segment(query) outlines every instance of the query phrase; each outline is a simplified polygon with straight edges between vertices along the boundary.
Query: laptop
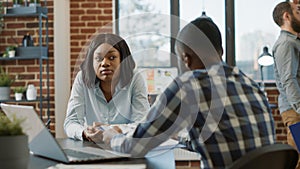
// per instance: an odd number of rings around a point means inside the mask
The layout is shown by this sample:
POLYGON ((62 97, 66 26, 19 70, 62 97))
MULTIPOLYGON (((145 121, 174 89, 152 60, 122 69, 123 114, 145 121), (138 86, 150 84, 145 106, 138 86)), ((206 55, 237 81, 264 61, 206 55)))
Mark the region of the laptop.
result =
POLYGON ((84 147, 80 147, 64 149, 60 146, 56 140, 48 130, 38 116, 33 106, 26 106, 7 104, 1 103, 0 105, 5 114, 11 119, 15 116, 15 117, 20 118, 25 120, 22 124, 23 131, 28 135, 29 148, 32 154, 36 155, 59 161, 65 163, 83 163, 99 161, 104 161, 118 159, 126 159, 130 155, 114 152, 96 147, 88 146, 84 147))
POLYGON ((298 150, 299 153, 300 151, 300 122, 293 124, 289 126, 290 131, 292 135, 298 150))

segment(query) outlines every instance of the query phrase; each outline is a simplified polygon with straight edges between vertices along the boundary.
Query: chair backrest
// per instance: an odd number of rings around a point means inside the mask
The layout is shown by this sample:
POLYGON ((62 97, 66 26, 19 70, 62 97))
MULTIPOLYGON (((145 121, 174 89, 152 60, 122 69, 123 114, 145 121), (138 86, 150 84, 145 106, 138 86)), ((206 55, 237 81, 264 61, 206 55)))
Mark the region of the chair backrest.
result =
POLYGON ((296 166, 298 161, 298 152, 294 148, 289 145, 285 144, 271 144, 273 145, 269 145, 258 148, 249 152, 243 156, 239 159, 232 163, 227 169, 264 169, 268 168, 275 169, 295 169, 296 166))

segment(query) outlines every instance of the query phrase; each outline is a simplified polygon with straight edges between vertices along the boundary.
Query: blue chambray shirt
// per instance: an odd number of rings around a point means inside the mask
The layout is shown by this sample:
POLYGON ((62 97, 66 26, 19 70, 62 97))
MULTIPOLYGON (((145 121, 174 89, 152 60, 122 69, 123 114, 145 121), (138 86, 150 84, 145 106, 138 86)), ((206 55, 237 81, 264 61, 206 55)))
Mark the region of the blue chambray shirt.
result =
POLYGON ((282 30, 279 37, 275 43, 273 47, 274 65, 274 71, 276 82, 277 87, 279 91, 278 101, 280 113, 288 110, 293 109, 299 113, 300 113, 300 41, 298 37, 294 35, 289 32, 282 30))
POLYGON ((187 147, 193 151, 198 152, 201 156, 201 168, 208 169, 206 168, 222 169, 228 166, 233 162, 248 152, 262 146, 275 143, 275 135, 274 122, 270 107, 264 94, 259 87, 254 81, 247 77, 236 67, 230 67, 225 64, 211 66, 207 72, 204 70, 196 70, 187 72, 175 79, 159 97, 150 110, 144 122, 139 124, 133 133, 115 135, 111 140, 110 145, 113 150, 132 154, 132 156, 142 157, 150 150, 162 143, 175 133, 185 128, 189 130, 189 140, 184 141, 187 147))
POLYGON ((146 114, 150 108, 146 84, 142 76, 137 72, 135 72, 131 82, 129 84, 122 88, 118 85, 117 86, 111 100, 107 102, 99 86, 100 81, 93 88, 89 88, 83 83, 82 78, 82 72, 80 71, 77 75, 74 81, 71 92, 70 99, 69 99, 66 117, 64 123, 64 130, 68 137, 76 139, 82 140, 82 133, 86 125, 91 125, 95 122, 100 122, 108 124, 124 124, 137 122, 143 118, 146 114))

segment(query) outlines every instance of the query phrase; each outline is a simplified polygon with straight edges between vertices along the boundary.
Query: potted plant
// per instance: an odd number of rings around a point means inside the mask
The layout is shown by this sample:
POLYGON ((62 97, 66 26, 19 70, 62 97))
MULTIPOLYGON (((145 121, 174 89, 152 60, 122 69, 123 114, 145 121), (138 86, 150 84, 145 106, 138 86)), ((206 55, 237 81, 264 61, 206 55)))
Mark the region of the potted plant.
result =
POLYGON ((2 67, 0 67, 0 100, 9 100, 10 98, 10 87, 11 85, 14 81, 14 79, 10 77, 10 75, 4 71, 2 67))
POLYGON ((6 46, 6 51, 9 57, 14 57, 16 52, 16 46, 8 46, 7 48, 6 46))
POLYGON ((23 2, 23 0, 13 0, 13 7, 18 7, 22 6, 23 2))
POLYGON ((29 159, 28 137, 23 131, 21 126, 23 122, 26 119, 19 119, 14 116, 10 118, 6 116, 3 112, 0 111, 0 160, 1 168, 6 169, 14 168, 15 169, 27 168, 29 159))
POLYGON ((13 89, 15 94, 15 100, 18 101, 22 100, 23 93, 26 91, 26 88, 22 86, 17 86, 19 87, 16 87, 13 89))
POLYGON ((40 0, 30 0, 29 6, 41 6, 40 0))

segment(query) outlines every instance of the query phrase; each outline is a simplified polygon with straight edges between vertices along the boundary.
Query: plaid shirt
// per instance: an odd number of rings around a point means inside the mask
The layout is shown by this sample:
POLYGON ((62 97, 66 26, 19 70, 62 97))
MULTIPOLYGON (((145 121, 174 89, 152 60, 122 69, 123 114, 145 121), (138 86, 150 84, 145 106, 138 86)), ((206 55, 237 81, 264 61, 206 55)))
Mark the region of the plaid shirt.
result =
POLYGON ((175 79, 159 97, 151 108, 149 113, 144 122, 139 124, 133 133, 115 135, 110 142, 112 150, 129 153, 135 156, 144 156, 147 152, 183 129, 189 130, 189 140, 185 140, 184 142, 188 148, 201 154, 202 168, 224 168, 248 152, 256 148, 261 146, 275 143, 275 135, 273 118, 265 96, 256 83, 247 77, 237 67, 230 67, 224 64, 211 66, 208 71, 202 70, 198 70, 190 71, 175 79))

